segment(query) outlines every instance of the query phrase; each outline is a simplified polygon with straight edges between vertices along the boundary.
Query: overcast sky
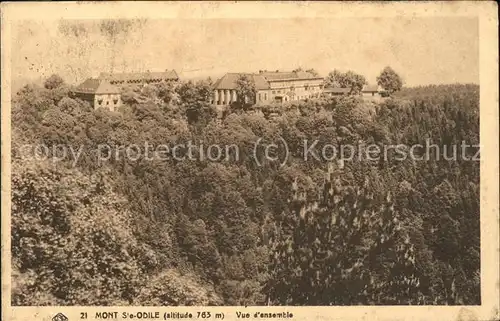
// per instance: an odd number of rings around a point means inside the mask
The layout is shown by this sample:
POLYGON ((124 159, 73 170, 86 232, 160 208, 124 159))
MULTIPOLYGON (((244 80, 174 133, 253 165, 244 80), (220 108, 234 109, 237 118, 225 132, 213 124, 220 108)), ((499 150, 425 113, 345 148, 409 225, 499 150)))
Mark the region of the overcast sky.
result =
POLYGON ((313 68, 325 76, 334 69, 352 70, 362 74, 373 84, 378 73, 388 64, 401 74, 407 86, 426 84, 453 83, 479 83, 479 53, 478 20, 466 18, 372 18, 295 19, 179 19, 143 21, 117 36, 115 44, 101 32, 99 20, 73 21, 69 22, 79 27, 78 37, 69 29, 61 28, 69 23, 58 22, 26 22, 13 29, 12 63, 13 81, 45 77, 53 73, 58 73, 71 83, 78 83, 91 76, 96 76, 102 71, 111 72, 112 66, 115 72, 175 69, 183 78, 219 77, 226 72, 255 72, 262 69, 273 70, 291 70, 297 67, 313 68))

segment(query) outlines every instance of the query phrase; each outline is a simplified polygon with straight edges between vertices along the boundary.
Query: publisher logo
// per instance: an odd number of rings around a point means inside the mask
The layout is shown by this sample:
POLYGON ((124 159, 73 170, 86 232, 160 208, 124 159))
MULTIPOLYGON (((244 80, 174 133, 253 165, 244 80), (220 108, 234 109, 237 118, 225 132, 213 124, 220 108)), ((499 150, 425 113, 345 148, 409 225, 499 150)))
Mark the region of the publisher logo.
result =
POLYGON ((69 320, 64 314, 60 313, 56 314, 52 319, 52 321, 67 321, 69 320))

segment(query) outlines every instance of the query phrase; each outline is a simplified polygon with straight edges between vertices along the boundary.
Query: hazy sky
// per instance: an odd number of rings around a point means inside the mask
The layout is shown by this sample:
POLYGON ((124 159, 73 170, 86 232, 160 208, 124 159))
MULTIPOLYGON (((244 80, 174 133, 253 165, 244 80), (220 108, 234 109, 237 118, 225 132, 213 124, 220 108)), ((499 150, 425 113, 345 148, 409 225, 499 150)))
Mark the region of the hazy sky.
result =
POLYGON ((370 83, 375 83, 375 78, 384 66, 389 65, 402 75, 407 85, 465 82, 479 83, 479 53, 478 20, 470 18, 410 18, 260 19, 192 19, 148 20, 132 26, 128 31, 118 34, 115 43, 100 30, 101 20, 77 20, 62 22, 26 22, 13 29, 12 64, 13 79, 34 79, 58 73, 71 83, 77 83, 91 76, 96 76, 102 71, 110 72, 113 66, 115 72, 175 69, 184 78, 219 77, 226 72, 255 72, 262 69, 273 70, 291 70, 297 67, 314 68, 324 76, 334 69, 353 70, 364 75, 370 83), (64 28, 69 25, 75 28, 64 28))

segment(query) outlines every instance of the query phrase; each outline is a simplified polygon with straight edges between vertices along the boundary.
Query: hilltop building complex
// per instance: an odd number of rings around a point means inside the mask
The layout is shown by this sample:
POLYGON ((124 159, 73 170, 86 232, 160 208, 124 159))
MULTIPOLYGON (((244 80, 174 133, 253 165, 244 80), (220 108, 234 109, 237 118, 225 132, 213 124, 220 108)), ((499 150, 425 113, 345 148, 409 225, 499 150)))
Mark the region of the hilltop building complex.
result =
POLYGON ((73 91, 75 97, 89 102, 94 109, 103 107, 113 111, 122 105, 121 95, 121 88, 129 86, 143 86, 149 84, 158 84, 163 82, 178 81, 179 77, 175 70, 168 70, 164 72, 125 73, 101 73, 98 78, 88 78, 73 91))
MULTIPOLYGON (((228 73, 216 81, 213 87, 213 94, 210 102, 214 105, 221 107, 230 105, 238 100, 238 81, 243 76, 255 86, 255 93, 254 102, 258 105, 295 101, 313 98, 317 98, 322 94, 329 96, 347 95, 351 92, 349 88, 328 87, 323 89, 323 78, 312 72, 304 71, 281 72, 277 70, 272 72, 263 70, 256 73, 228 73)), ((94 109, 103 107, 113 111, 122 105, 121 92, 124 87, 139 88, 145 86, 178 81, 179 77, 175 70, 168 70, 163 72, 121 73, 101 73, 98 78, 88 78, 74 90, 74 96, 89 102, 94 109)), ((360 94, 364 98, 370 100, 377 100, 382 96, 378 86, 365 85, 360 94)))
POLYGON ((283 72, 277 71, 273 72, 261 71, 258 73, 228 73, 218 80, 214 85, 213 105, 229 105, 238 100, 237 93, 237 82, 240 77, 244 75, 252 79, 255 85, 256 92, 255 103, 262 104, 274 102, 278 103, 315 97, 318 97, 322 89, 323 78, 308 72, 301 71, 289 72, 283 72))
POLYGON ((77 87, 74 91, 74 96, 90 103, 91 106, 95 109, 102 107, 105 107, 111 111, 115 110, 122 105, 120 90, 118 86, 113 85, 108 81, 100 79, 89 78, 77 87))

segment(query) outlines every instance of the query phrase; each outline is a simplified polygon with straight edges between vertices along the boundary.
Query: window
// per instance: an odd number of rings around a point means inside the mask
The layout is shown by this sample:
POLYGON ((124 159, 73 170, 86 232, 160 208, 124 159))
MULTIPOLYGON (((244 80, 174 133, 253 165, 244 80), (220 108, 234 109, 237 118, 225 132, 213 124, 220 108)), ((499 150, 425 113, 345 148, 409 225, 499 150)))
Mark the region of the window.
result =
POLYGON ((108 102, 107 100, 106 105, 109 105, 109 101, 108 102))
POLYGON ((116 98, 113 99, 114 104, 117 104, 118 103, 118 99, 116 98))
POLYGON ((276 91, 272 91, 272 94, 276 94, 276 91))
POLYGON ((103 101, 103 99, 98 99, 98 104, 101 105, 103 101))

